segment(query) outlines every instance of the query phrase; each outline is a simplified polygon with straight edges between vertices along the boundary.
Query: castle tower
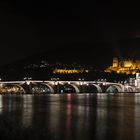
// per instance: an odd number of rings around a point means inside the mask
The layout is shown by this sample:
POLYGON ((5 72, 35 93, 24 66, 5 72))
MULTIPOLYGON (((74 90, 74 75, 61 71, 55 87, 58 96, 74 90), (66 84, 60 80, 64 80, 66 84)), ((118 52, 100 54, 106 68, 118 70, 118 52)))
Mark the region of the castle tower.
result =
POLYGON ((119 61, 117 57, 114 57, 113 59, 113 63, 112 67, 115 68, 119 66, 119 61))

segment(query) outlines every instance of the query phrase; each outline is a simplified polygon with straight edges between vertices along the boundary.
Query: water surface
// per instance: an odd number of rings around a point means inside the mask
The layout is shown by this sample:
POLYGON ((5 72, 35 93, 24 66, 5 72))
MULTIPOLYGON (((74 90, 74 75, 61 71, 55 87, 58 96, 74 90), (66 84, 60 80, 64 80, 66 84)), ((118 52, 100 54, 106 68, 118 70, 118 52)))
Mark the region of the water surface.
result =
POLYGON ((140 140, 140 93, 132 94, 121 93, 119 94, 109 94, 103 93, 101 94, 58 94, 36 95, 0 95, 0 135, 3 139, 8 137, 15 139, 31 139, 68 140, 113 140, 121 140, 125 139, 132 140, 140 140))

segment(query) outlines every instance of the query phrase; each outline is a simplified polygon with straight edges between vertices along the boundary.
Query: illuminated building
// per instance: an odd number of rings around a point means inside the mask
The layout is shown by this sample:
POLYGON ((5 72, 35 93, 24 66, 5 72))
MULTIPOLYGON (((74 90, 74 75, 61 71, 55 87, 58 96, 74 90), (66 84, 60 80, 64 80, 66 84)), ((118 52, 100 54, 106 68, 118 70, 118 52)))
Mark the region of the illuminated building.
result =
POLYGON ((79 70, 75 69, 54 69, 53 72, 55 74, 73 74, 84 73, 84 72, 88 73, 88 70, 82 70, 84 69, 79 70))
POLYGON ((129 59, 123 61, 119 61, 119 59, 115 57, 113 60, 112 66, 111 66, 106 69, 105 68, 105 72, 110 72, 108 73, 115 72, 121 74, 136 74, 137 70, 140 70, 140 60, 134 60, 136 61, 129 59))

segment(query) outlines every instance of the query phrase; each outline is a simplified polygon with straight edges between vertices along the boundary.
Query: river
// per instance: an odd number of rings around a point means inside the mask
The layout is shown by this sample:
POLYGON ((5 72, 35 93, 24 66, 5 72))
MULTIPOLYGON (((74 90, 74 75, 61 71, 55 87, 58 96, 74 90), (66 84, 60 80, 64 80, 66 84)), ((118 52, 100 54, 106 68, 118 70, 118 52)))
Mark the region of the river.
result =
POLYGON ((52 140, 107 140, 122 140, 126 139, 131 140, 139 140, 140 138, 140 93, 133 93, 129 94, 125 93, 113 94, 101 93, 99 94, 59 94, 25 95, 0 95, 0 139, 5 139, 7 138, 15 140, 18 139, 36 139, 41 140, 45 139, 52 140))

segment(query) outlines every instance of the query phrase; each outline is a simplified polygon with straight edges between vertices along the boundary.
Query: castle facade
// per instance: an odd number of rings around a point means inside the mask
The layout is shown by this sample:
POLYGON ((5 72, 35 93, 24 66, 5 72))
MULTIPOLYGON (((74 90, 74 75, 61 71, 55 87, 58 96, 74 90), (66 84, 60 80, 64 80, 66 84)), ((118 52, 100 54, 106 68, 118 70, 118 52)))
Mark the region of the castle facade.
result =
POLYGON ((137 70, 140 70, 140 60, 136 60, 128 59, 122 61, 120 60, 116 57, 112 59, 114 60, 113 61, 112 66, 109 66, 106 70, 105 68, 105 72, 110 72, 108 73, 115 72, 119 74, 136 74, 137 70))

